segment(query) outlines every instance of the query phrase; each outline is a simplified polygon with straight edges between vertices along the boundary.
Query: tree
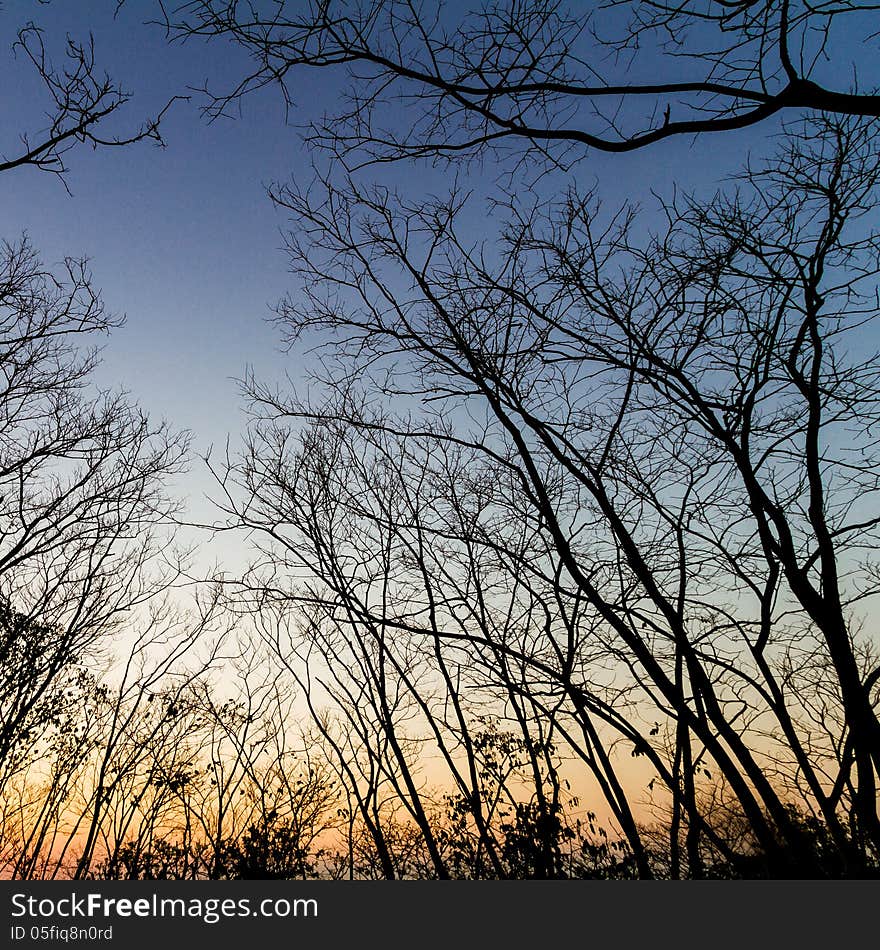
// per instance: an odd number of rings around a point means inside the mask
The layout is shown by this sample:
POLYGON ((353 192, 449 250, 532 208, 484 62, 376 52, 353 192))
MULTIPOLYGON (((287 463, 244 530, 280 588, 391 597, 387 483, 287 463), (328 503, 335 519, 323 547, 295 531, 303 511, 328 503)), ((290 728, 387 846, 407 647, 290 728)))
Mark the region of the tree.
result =
POLYGON ((81 795, 67 807, 67 848, 76 856, 75 876, 117 879, 174 879, 178 880, 305 877, 317 875, 325 847, 316 840, 333 827, 337 793, 319 757, 312 749, 293 746, 296 729, 288 684, 277 682, 276 672, 251 642, 247 655, 224 656, 222 631, 207 657, 200 641, 206 624, 215 624, 219 600, 206 602, 196 629, 181 617, 172 626, 152 625, 161 636, 148 635, 134 646, 121 685, 102 691, 99 738, 79 782, 81 795))
POLYGON ((310 126, 309 140, 353 165, 415 158, 450 159, 519 143, 530 157, 567 162, 590 148, 619 153, 638 149, 671 137, 743 128, 792 111, 818 110, 828 114, 878 116, 880 100, 873 89, 857 89, 858 55, 845 37, 861 36, 868 45, 876 42, 876 4, 854 0, 815 3, 804 0, 687 0, 673 3, 620 0, 592 5, 539 2, 493 3, 461 15, 438 4, 420 4, 407 0, 376 0, 364 4, 318 0, 309 4, 192 0, 162 13, 166 28, 173 39, 226 38, 246 49, 254 66, 230 91, 212 94, 207 114, 221 116, 245 94, 270 84, 279 86, 288 104, 295 101, 297 67, 345 68, 353 82, 347 94, 348 109, 310 126), (404 123, 395 121, 401 102, 407 110, 404 123))
MULTIPOLYGON (((146 601, 166 580, 148 578, 146 568, 158 552, 151 529, 165 521, 173 508, 163 494, 163 481, 181 468, 187 441, 164 424, 156 426, 122 393, 88 391, 99 351, 79 346, 119 325, 119 320, 106 313, 83 259, 67 258, 55 272, 45 268, 28 240, 24 238, 0 247, 0 711, 0 768, 21 742, 37 736, 65 704, 59 700, 125 613, 146 601)), ((0 172, 29 166, 65 177, 67 153, 76 145, 125 146, 148 138, 162 144, 159 127, 163 113, 122 137, 103 133, 111 119, 132 97, 96 66, 93 44, 67 39, 64 66, 56 67, 47 49, 43 31, 31 22, 19 30, 12 51, 33 66, 50 100, 45 129, 21 132, 19 150, 0 158, 0 172)))
POLYGON ((161 121, 174 100, 169 101, 156 116, 121 134, 108 131, 116 117, 131 100, 132 95, 97 66, 93 36, 83 42, 67 36, 64 48, 63 65, 56 65, 47 44, 44 30, 31 22, 20 28, 12 48, 15 56, 30 65, 39 79, 48 103, 45 115, 46 125, 19 132, 16 146, 5 146, 0 158, 0 172, 28 167, 56 174, 63 182, 68 170, 67 154, 78 145, 89 145, 92 149, 128 146, 141 141, 151 141, 159 145, 164 145, 160 130, 161 121))
MULTIPOLYGON (((511 204, 499 246, 474 248, 456 232, 459 197, 411 206, 387 191, 324 181, 322 190, 279 189, 274 199, 294 215, 288 250, 302 282, 277 313, 291 340, 308 333, 333 352, 317 382, 327 401, 292 398, 251 381, 258 435, 233 471, 245 491, 230 509, 243 527, 266 534, 268 560, 318 581, 285 587, 275 575, 262 594, 319 609, 357 642, 413 656, 412 640, 467 651, 468 670, 490 670, 499 700, 525 695, 583 753, 620 821, 633 803, 619 779, 621 741, 646 762, 670 796, 672 865, 699 876, 708 844, 747 874, 868 874, 878 860, 878 649, 869 632, 859 633, 859 611, 877 589, 877 361, 864 330, 874 316, 880 245, 870 225, 879 168, 875 123, 814 120, 783 141, 773 161, 746 169, 739 190, 706 203, 682 200, 665 208, 667 226, 654 238, 637 241, 632 210, 603 215, 593 195, 570 194, 544 208, 511 204), (729 840, 704 791, 716 780, 751 832, 747 854, 729 840), (834 847, 818 849, 800 808, 820 823, 834 847), (503 676, 502 657, 525 670, 525 679, 503 676), (364 480, 349 478, 355 463, 366 466, 364 480), (296 419, 307 423, 297 450, 296 419)), ((638 849, 641 833, 631 826, 626 839, 638 849)))
POLYGON ((460 18, 444 8, 400 2, 244 5, 200 0, 182 4, 164 20, 172 38, 228 38, 251 52, 254 69, 230 90, 211 96, 206 112, 217 117, 254 89, 277 84, 290 104, 297 67, 344 68, 351 82, 341 112, 308 125, 307 140, 332 160, 312 188, 277 187, 272 198, 294 216, 289 249, 301 285, 277 310, 288 343, 311 333, 334 351, 316 382, 327 401, 289 397, 249 379, 247 388, 261 418, 237 472, 243 494, 227 506, 240 525, 266 533, 277 566, 318 576, 318 587, 264 583, 265 597, 290 598, 368 656, 406 652, 394 668, 415 704, 412 639, 463 650, 501 705, 523 697, 538 723, 551 724, 590 768, 644 876, 652 861, 619 773, 621 744, 647 762, 669 797, 669 873, 699 876, 718 858, 749 873, 868 874, 880 849, 876 643, 859 632, 858 612, 876 574, 872 431, 877 366, 845 349, 871 311, 877 240, 864 221, 876 182, 875 126, 847 119, 877 116, 877 94, 841 85, 842 66, 860 54, 840 36, 855 27, 872 41, 873 3, 610 3, 589 17, 560 4, 496 4, 460 18), (464 238, 464 196, 414 201, 364 183, 363 165, 404 160, 502 156, 506 144, 523 160, 564 167, 591 148, 623 153, 678 135, 747 127, 791 110, 817 110, 825 119, 802 129, 766 168, 747 169, 739 195, 665 206, 666 227, 652 240, 637 240, 632 208, 603 217, 597 198, 575 186, 544 207, 505 194, 494 206, 508 221, 494 248, 464 238), (336 465, 355 472, 357 493, 333 473, 336 465), (379 468, 372 484, 358 469, 360 458, 379 468), (813 819, 835 845, 817 849, 813 819), (291 419, 308 422, 298 447, 291 419))
MULTIPOLYGON (((554 726, 516 664, 500 647, 481 656, 449 639, 450 597, 468 600, 468 591, 496 602, 502 595, 500 584, 491 585, 486 564, 459 562, 451 541, 453 528, 434 533, 435 506, 446 506, 447 471, 426 464, 410 447, 379 435, 361 440, 356 427, 324 421, 295 441, 272 426, 255 428, 246 459, 225 485, 231 525, 247 524, 266 536, 262 561, 242 583, 234 598, 249 615, 298 688, 313 723, 313 740, 334 766, 348 798, 344 816, 350 823, 348 868, 353 876, 355 843, 370 842, 369 853, 382 876, 449 876, 508 877, 529 866, 534 877, 559 874, 558 842, 550 832, 562 826, 561 777, 552 749, 554 726), (522 842, 528 829, 534 851, 530 861, 513 859, 523 850, 508 846, 510 813, 520 815, 522 842), (400 622, 401 610, 417 616, 421 604, 427 623, 416 628, 400 622), (488 712, 510 720, 511 732, 500 736, 488 712), (233 489, 232 480, 241 480, 242 493, 233 489)), ((524 623, 514 594, 505 625, 503 605, 486 605, 487 637, 517 637, 524 623)), ((461 465, 458 479, 472 477, 461 465)))
POLYGON ((107 331, 116 321, 106 313, 83 261, 66 260, 59 276, 45 269, 26 240, 0 248, 0 554, 0 601, 2 607, 0 763, 24 737, 56 714, 51 698, 82 665, 99 658, 123 619, 170 583, 173 562, 157 532, 175 508, 164 494, 164 480, 181 469, 187 441, 164 424, 155 425, 122 394, 89 390, 98 354, 78 344, 107 331))

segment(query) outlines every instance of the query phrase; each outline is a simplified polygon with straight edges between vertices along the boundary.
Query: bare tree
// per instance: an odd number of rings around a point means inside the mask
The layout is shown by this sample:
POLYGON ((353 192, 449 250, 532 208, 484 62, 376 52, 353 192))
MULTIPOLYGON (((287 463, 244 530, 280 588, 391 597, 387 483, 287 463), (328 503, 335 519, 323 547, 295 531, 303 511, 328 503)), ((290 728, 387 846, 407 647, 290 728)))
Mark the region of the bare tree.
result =
POLYGON ((289 397, 252 383, 261 436, 238 470, 242 500, 228 506, 243 526, 266 533, 282 571, 291 551, 299 578, 315 573, 326 587, 262 588, 341 616, 360 649, 401 650, 413 638, 466 649, 472 669, 486 668, 584 752, 620 820, 632 808, 632 794, 617 779, 623 747, 645 760, 672 798, 671 867, 699 875, 712 848, 742 874, 861 874, 877 864, 878 848, 877 646, 859 627, 858 611, 876 589, 877 363, 864 330, 874 315, 879 245, 870 223, 878 168, 875 125, 861 121, 816 121, 789 137, 769 164, 748 169, 739 190, 706 204, 683 200, 666 208, 667 226, 656 238, 636 241, 631 210, 604 215, 593 196, 572 193, 543 209, 511 203, 500 246, 475 248, 456 233, 459 197, 413 207, 386 191, 324 181, 323 193, 283 188, 274 197, 295 216, 289 249, 302 285, 280 306, 277 319, 292 340, 311 332, 333 352, 316 384, 330 388, 326 403, 289 397), (711 812, 706 788, 717 782, 749 831, 747 854, 711 812), (397 472, 420 506, 380 504, 390 477, 380 452, 407 460, 397 472), (465 498, 472 515, 464 525, 449 518, 452 497, 465 498), (301 452, 291 454, 296 419, 310 423, 301 452), (440 460, 453 449, 464 462, 452 480, 440 460), (518 626, 497 622, 506 602, 520 610, 518 626), (351 458, 364 458, 369 475, 351 482, 351 458), (832 846, 819 850, 810 822, 818 822, 832 846), (474 552, 495 572, 474 574, 474 552), (385 397, 406 403, 405 414, 384 407, 385 397), (525 682, 503 666, 512 661, 528 672, 525 682))
MULTIPOLYGON (((182 626, 176 649, 168 650, 168 637, 146 640, 135 647, 121 686, 105 694, 104 727, 89 765, 92 775, 83 777, 80 811, 72 804, 68 809, 68 846, 77 856, 76 876, 118 879, 170 879, 301 878, 317 876, 325 845, 317 840, 333 829, 337 800, 335 788, 316 750, 294 746, 296 723, 290 707, 291 693, 259 650, 232 656, 198 649, 205 630, 182 626), (149 658, 150 646, 160 647, 155 657, 149 658)), ((199 628, 215 614, 215 600, 199 628)))
POLYGON ((177 822, 180 791, 196 774, 201 751, 201 721, 191 713, 191 696, 214 663, 219 662, 218 645, 223 633, 216 596, 198 604, 198 611, 185 612, 171 603, 172 596, 153 596, 147 609, 133 612, 118 632, 117 645, 129 647, 112 650, 104 643, 104 661, 84 656, 71 673, 63 670, 47 692, 46 713, 21 736, 0 768, 0 796, 7 818, 0 832, 7 876, 23 879, 91 876, 99 866, 103 874, 114 876, 128 844, 127 859, 137 858, 162 831, 177 822))
POLYGON ((155 425, 122 394, 89 389, 97 351, 80 346, 117 323, 105 311, 83 261, 67 260, 59 276, 44 268, 26 240, 0 250, 0 572, 0 600, 2 604, 0 698, 0 762, 21 737, 55 714, 53 697, 76 668, 100 656, 104 644, 128 614, 168 584, 174 575, 173 550, 159 534, 175 506, 164 495, 164 479, 181 469, 187 441, 164 424, 155 425))
POLYGON ((478 557, 483 537, 454 519, 468 517, 468 496, 451 494, 449 484, 471 483, 475 475, 463 459, 442 458, 449 467, 436 467, 445 446, 433 444, 435 463, 428 465, 415 446, 426 447, 416 436, 410 443, 380 432, 326 419, 297 437, 272 425, 256 428, 240 469, 226 477, 226 502, 232 526, 246 525, 265 535, 264 557, 242 584, 235 597, 296 683, 312 720, 315 739, 336 769, 349 799, 349 874, 354 874, 354 849, 369 837, 373 858, 384 877, 462 875, 505 878, 529 867, 533 876, 557 876, 562 872, 556 837, 563 832, 562 780, 551 750, 557 724, 510 654, 530 640, 528 596, 516 583, 506 590, 504 573, 478 557), (484 649, 474 651, 475 629, 483 634, 484 649), (500 732, 495 716, 509 721, 509 732, 500 732))
POLYGON ((163 19, 172 39, 225 38, 243 47, 252 57, 253 69, 230 90, 212 94, 207 114, 220 116, 251 90, 278 84, 288 104, 295 102, 297 67, 344 68, 353 82, 346 94, 349 108, 309 127, 311 141, 354 164, 423 157, 448 159, 519 143, 530 153, 561 161, 581 156, 585 148, 624 153, 676 136, 743 128, 793 110, 819 110, 829 114, 878 116, 880 101, 873 88, 858 89, 854 47, 841 40, 858 35, 869 46, 875 42, 877 4, 855 0, 813 3, 805 0, 645 2, 622 0, 590 5, 555 2, 496 2, 464 13, 438 4, 396 0, 354 3, 317 0, 308 4, 195 0, 173 7, 162 5, 163 19), (396 121, 402 104, 407 119, 396 121))
POLYGON ((157 115, 121 133, 110 131, 117 115, 123 112, 133 96, 101 69, 96 62, 93 36, 82 42, 69 36, 65 40, 60 64, 55 61, 43 29, 31 22, 18 29, 12 51, 16 58, 29 66, 38 78, 47 103, 43 117, 46 124, 19 131, 16 144, 4 144, 0 159, 0 172, 29 167, 55 174, 63 181, 68 170, 68 153, 80 144, 93 148, 124 147, 144 140, 164 145, 160 130, 161 121, 175 99, 170 100, 157 115))
MULTIPOLYGON (((127 634, 144 649, 143 638, 161 642, 159 601, 180 574, 181 561, 167 529, 176 506, 166 494, 166 479, 182 470, 188 439, 163 423, 153 424, 125 393, 99 389, 93 379, 100 351, 94 342, 122 322, 106 312, 83 259, 68 258, 54 268, 45 267, 26 238, 0 247, 0 796, 3 818, 0 835, 5 874, 21 877, 48 877, 69 873, 70 821, 77 827, 74 802, 87 794, 87 773, 100 751, 115 747, 104 732, 112 694, 102 678, 112 645, 127 634), (137 627, 152 610, 154 626, 137 627)), ((167 107, 137 128, 121 131, 115 120, 132 97, 97 66, 92 37, 82 43, 68 37, 59 63, 42 29, 30 22, 19 30, 11 51, 18 60, 35 72, 47 101, 44 117, 19 133, 17 143, 3 141, 0 172, 29 167, 54 173, 64 182, 69 151, 76 146, 113 147, 149 140, 162 144, 159 126, 167 107)), ((107 817, 110 798, 106 783, 93 789, 92 817, 107 817)), ((92 821, 79 871, 84 874, 100 834, 92 821)), ((166 665, 180 657, 167 638, 166 665)))

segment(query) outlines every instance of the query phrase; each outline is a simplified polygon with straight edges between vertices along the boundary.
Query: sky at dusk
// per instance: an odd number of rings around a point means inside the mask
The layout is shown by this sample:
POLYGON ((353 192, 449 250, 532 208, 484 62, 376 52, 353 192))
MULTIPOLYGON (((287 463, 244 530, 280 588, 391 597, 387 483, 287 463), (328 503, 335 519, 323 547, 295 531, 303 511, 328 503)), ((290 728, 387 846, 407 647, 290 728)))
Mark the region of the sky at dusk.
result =
MULTIPOLYGON (((0 241, 28 240, 48 271, 62 274, 64 257, 85 258, 108 311, 125 319, 105 340, 94 383, 192 436, 188 471, 161 484, 181 505, 178 525, 140 476, 175 466, 125 416, 99 426, 76 402, 52 401, 52 342, 29 384, 46 408, 22 400, 3 489, 7 560, 0 619, 49 671, 33 702, 49 737, 37 763, 65 756, 75 777, 103 756, 86 793, 41 809, 38 828, 81 810, 93 823, 75 873, 95 877, 101 836, 119 835, 105 874, 117 874, 128 827, 113 814, 144 815, 143 855, 164 862, 181 814, 183 871, 204 860, 189 804, 216 854, 204 874, 237 873, 226 840, 283 851, 313 788, 349 858, 380 874, 554 876, 568 848, 581 850, 583 876, 716 876, 782 876, 795 867, 839 876, 878 868, 876 691, 880 668, 870 612, 877 579, 876 444, 880 383, 860 384, 880 341, 873 311, 880 247, 875 209, 850 181, 875 182, 876 139, 854 151, 811 152, 793 109, 736 132, 716 128, 769 110, 825 91, 797 76, 786 39, 822 44, 822 29, 765 24, 739 46, 724 12, 727 74, 706 50, 706 18, 694 28, 702 57, 663 56, 647 33, 635 67, 607 63, 595 42, 549 3, 413 2, 408 34, 405 0, 372 0, 368 40, 355 71, 387 49, 439 63, 424 87, 355 85, 342 68, 294 66, 286 76, 292 104, 272 85, 240 98, 234 115, 209 119, 209 95, 233 91, 253 66, 231 40, 174 42, 155 21, 164 0, 0 0, 0 164, 45 133, 52 105, 15 37, 25 26, 41 31, 48 55, 61 66, 66 39, 94 45, 96 67, 133 96, 96 134, 128 138, 160 112, 163 142, 69 150, 64 179, 27 165, 0 174, 0 241), (427 136, 436 161, 382 161, 348 172, 330 149, 309 148, 304 128, 349 110, 383 159, 398 141, 427 136), (290 266, 291 218, 268 197, 286 184, 309 194, 300 244, 313 269, 290 266), (486 13, 486 33, 469 21, 468 68, 456 61, 455 39, 414 54, 420 28, 434 40, 470 9, 486 13), (410 852, 409 827, 421 834, 433 865, 392 868, 391 851, 410 852), (287 349, 273 308, 287 297, 305 330, 287 349), (672 138, 621 155, 578 149, 590 134, 611 149, 641 143, 645 130, 672 138), (769 187, 757 172, 781 142, 791 149, 769 187), (749 162, 742 207, 717 200, 749 162), (779 41, 742 80, 750 42, 779 41), (708 94, 724 100, 710 131, 681 136, 714 108, 708 94), (144 757, 117 769, 117 733, 144 757), (66 681, 96 658, 110 677, 66 681), (249 416, 242 378, 257 395, 279 391, 249 416), (467 196, 464 211, 432 212, 452 192, 467 196), (745 90, 768 74, 787 77, 783 89, 745 90), (49 434, 32 449, 23 433, 36 418, 49 434), (93 637, 66 647, 66 624, 93 637), (491 143, 468 161, 463 139, 491 143), (854 153, 864 162, 851 179, 840 173, 854 153), (295 306, 305 300, 317 308, 313 324, 295 306), (231 784, 240 767, 259 785, 231 784), (171 535, 194 555, 178 562, 171 535), (494 868, 481 852, 497 838, 494 868), (341 208, 338 234, 324 218, 341 208), (490 107, 502 118, 479 127, 490 107), (513 31, 527 51, 507 48, 513 31)), ((843 15, 812 77, 837 91, 833 108, 876 109, 875 48, 863 43, 880 16, 843 15)), ((34 333, 11 280, 2 297, 14 318, 5 373, 12 403, 30 336, 67 339, 48 321, 34 333)), ((338 56, 325 23, 299 40, 312 56, 338 56)), ((619 35, 632 36, 618 17, 653 6, 599 0, 619 35)), ((281 9, 276 0, 241 0, 241 11, 281 9)), ((40 668, 23 649, 18 669, 40 668)), ((21 715, 23 737, 40 732, 21 715)))

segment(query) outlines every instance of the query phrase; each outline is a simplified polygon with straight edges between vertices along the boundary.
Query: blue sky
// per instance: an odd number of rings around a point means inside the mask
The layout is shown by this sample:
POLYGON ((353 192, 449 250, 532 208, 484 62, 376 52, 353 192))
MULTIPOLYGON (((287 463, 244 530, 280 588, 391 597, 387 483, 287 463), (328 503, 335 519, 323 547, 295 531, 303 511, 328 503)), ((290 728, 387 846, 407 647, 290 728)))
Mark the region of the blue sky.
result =
MULTIPOLYGON (((149 144, 95 152, 81 148, 70 153, 69 197, 55 177, 25 168, 4 175, 0 223, 7 239, 25 231, 48 262, 68 254, 88 256, 109 309, 127 314, 127 325, 109 340, 102 378, 128 386, 147 407, 194 431, 200 440, 224 433, 235 404, 234 387, 227 377, 240 374, 245 362, 261 365, 272 356, 273 333, 263 322, 268 302, 284 290, 286 262, 280 252, 279 219, 267 201, 262 183, 296 166, 299 152, 294 131, 283 126, 283 112, 270 97, 251 101, 241 121, 208 124, 200 119, 196 101, 176 103, 162 127, 169 147, 161 149, 149 144)), ((2 13, 4 38, 31 14, 56 50, 66 30, 78 38, 94 32, 98 62, 136 95, 117 123, 121 132, 158 110, 167 99, 229 65, 230 54, 208 56, 203 49, 168 47, 160 31, 142 26, 135 3, 114 22, 111 3, 89 4, 89 15, 65 15, 74 4, 8 3, 2 13)), ((25 66, 6 57, 0 63, 4 88, 18 88, 18 124, 6 113, 6 132, 30 120, 42 105, 25 66)))
MULTIPOLYGON (((281 97, 272 89, 246 100, 240 119, 208 123, 199 114, 200 97, 174 105, 163 126, 166 149, 147 144, 95 152, 81 147, 70 154, 69 195, 54 177, 25 167, 1 176, 0 236, 13 239, 25 231, 48 263, 69 255, 87 255, 108 307, 127 316, 127 324, 108 341, 100 377, 103 384, 125 386, 146 409, 192 431, 197 454, 241 433, 242 405, 235 381, 250 364, 262 378, 300 377, 307 355, 279 353, 277 331, 265 321, 271 304, 288 289, 287 263, 281 248, 284 219, 267 200, 264 186, 273 180, 308 177, 311 162, 294 124, 336 106, 340 77, 326 70, 312 70, 297 74, 296 107, 287 125, 281 97)), ((45 29, 49 48, 59 53, 65 32, 82 39, 94 33, 98 63, 135 95, 119 121, 121 133, 191 86, 232 84, 244 66, 241 55, 227 45, 168 45, 161 29, 143 25, 155 6, 152 0, 129 0, 114 19, 114 1, 39 4, 36 0, 11 0, 0 8, 0 32, 8 49, 18 28, 30 19, 45 29)), ((612 205, 630 196, 650 203, 650 188, 669 195, 672 185, 714 188, 720 175, 736 169, 750 148, 761 146, 772 129, 764 128, 692 142, 679 141, 620 157, 591 155, 576 169, 579 182, 599 181, 603 197, 612 205)), ((13 151, 12 138, 45 107, 27 64, 4 54, 0 59, 0 83, 17 94, 5 97, 0 151, 13 151)), ((423 170, 395 165, 392 179, 409 197, 439 182, 423 170)), ((195 499, 210 487, 205 469, 196 461, 183 490, 195 499)))

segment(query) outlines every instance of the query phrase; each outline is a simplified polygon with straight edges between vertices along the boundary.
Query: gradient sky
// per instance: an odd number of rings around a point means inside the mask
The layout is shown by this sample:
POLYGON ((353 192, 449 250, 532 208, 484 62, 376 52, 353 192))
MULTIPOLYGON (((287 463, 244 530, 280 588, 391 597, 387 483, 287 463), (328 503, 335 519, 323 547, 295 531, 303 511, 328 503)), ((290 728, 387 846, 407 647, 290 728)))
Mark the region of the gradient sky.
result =
MULTIPOLYGON (((0 235, 11 241, 25 231, 48 263, 68 255, 87 255, 109 309, 127 314, 127 324, 109 339, 100 376, 102 383, 125 386, 147 410, 193 432, 196 453, 241 433, 242 405, 234 380, 251 364, 262 378, 280 379, 285 371, 296 379, 302 368, 302 354, 282 355, 277 348, 278 333, 266 321, 270 305, 285 291, 288 282, 280 232, 285 222, 265 196, 265 183, 310 175, 309 157, 293 125, 335 106, 341 77, 325 69, 297 73, 296 107, 287 126, 280 96, 272 89, 245 101, 241 119, 208 123, 199 115, 200 96, 172 108, 163 126, 167 149, 145 144, 96 152, 80 147, 69 154, 69 196, 56 178, 27 167, 3 174, 0 235)), ((207 81, 220 87, 235 82, 243 65, 241 54, 225 44, 169 46, 160 28, 145 26, 154 0, 128 0, 114 19, 114 0, 42 4, 32 0, 9 0, 0 9, 0 32, 8 51, 18 28, 31 19, 45 30, 49 49, 60 52, 65 32, 82 39, 93 33, 99 65, 135 94, 118 127, 121 132, 161 108, 168 98, 207 81)), ((764 147, 771 126, 692 141, 679 140, 621 157, 592 155, 577 168, 580 182, 598 181, 609 205, 631 197, 651 203, 650 188, 669 195, 672 185, 714 189, 720 176, 737 168, 751 148, 764 147)), ((6 53, 0 60, 0 88, 6 89, 0 151, 11 153, 20 130, 37 127, 45 105, 28 65, 6 53)), ((409 197, 435 182, 420 169, 402 165, 394 167, 394 180, 409 197)), ((184 490, 195 500, 210 487, 205 468, 197 460, 184 490)), ((196 516, 208 510, 196 503, 196 516)))
MULTIPOLYGON (((50 265, 68 255, 87 256, 108 308, 127 317, 126 325, 109 337, 99 378, 104 386, 124 386, 146 410, 194 433, 192 472, 173 487, 188 499, 191 520, 211 521, 212 480, 198 456, 229 438, 234 448, 245 419, 236 381, 250 366, 266 381, 302 377, 309 356, 303 352, 280 353, 277 330, 267 322, 271 306, 290 285, 281 234, 286 219, 272 208, 264 188, 270 181, 309 178, 311 159, 294 126, 337 106, 342 78, 327 69, 297 72, 294 109, 287 125, 281 95, 270 89, 245 101, 240 119, 207 123, 200 114, 201 96, 174 105, 162 126, 167 148, 144 144, 95 152, 81 147, 69 153, 68 194, 57 178, 26 167, 0 175, 0 238, 15 240, 24 232, 50 265)), ((115 0, 56 0, 48 5, 32 0, 8 0, 0 6, 0 34, 6 47, 0 58, 0 89, 4 90, 0 153, 13 153, 20 131, 39 128, 45 102, 28 64, 9 55, 17 29, 31 20, 45 29, 48 48, 60 54, 66 33, 83 40, 93 32, 99 65, 135 94, 115 127, 122 134, 190 87, 234 85, 244 66, 243 56, 227 44, 168 45, 161 28, 145 26, 156 0, 128 0, 114 18, 115 0)), ((604 201, 612 207, 629 198, 656 207, 651 191, 670 197, 673 187, 713 192, 723 176, 738 169, 750 151, 765 153, 775 122, 755 128, 697 140, 679 139, 623 156, 589 155, 577 168, 577 180, 585 186, 596 180, 604 201)), ((384 171, 411 200, 443 183, 442 176, 406 163, 384 171)), ((203 548, 203 565, 217 558, 230 573, 244 566, 248 551, 229 536, 203 548)), ((480 188, 492 179, 489 167, 481 180, 475 170, 462 172, 463 184, 480 188)), ((473 214, 474 237, 489 236, 494 222, 473 214)), ((541 184, 546 189, 564 186, 564 179, 552 178, 541 184)), ((625 765, 631 776, 646 767, 643 761, 625 765)), ((650 58, 641 64, 650 73, 650 58)))

